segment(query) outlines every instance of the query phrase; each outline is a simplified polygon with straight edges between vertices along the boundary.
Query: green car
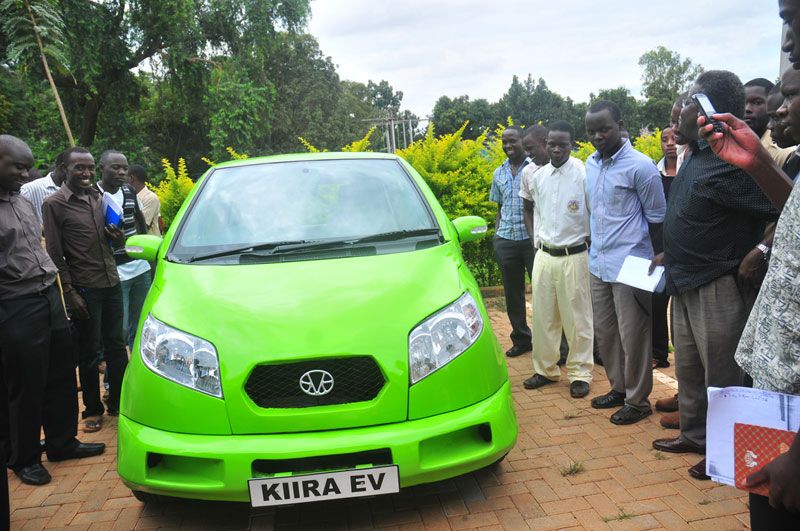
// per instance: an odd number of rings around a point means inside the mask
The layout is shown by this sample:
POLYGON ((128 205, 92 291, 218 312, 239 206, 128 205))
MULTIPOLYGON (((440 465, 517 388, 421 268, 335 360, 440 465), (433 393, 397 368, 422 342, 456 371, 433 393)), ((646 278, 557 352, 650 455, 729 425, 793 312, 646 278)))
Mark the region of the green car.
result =
POLYGON ((320 153, 259 158, 216 165, 199 180, 163 239, 137 235, 126 242, 128 255, 157 262, 154 282, 147 297, 123 386, 118 445, 118 473, 140 500, 166 496, 211 500, 248 501, 255 507, 398 492, 399 488, 454 477, 502 460, 516 442, 517 425, 504 357, 492 329, 476 282, 463 261, 460 244, 484 236, 487 222, 472 216, 450 221, 420 175, 400 157, 382 154, 320 153))

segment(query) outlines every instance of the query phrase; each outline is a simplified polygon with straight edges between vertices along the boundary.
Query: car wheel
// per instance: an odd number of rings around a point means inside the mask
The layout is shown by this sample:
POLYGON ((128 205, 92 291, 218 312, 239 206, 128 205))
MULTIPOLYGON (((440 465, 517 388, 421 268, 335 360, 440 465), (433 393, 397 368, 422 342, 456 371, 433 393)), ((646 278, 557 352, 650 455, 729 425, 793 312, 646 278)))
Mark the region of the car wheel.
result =
POLYGON ((144 492, 135 490, 132 490, 133 496, 139 501, 146 504, 153 503, 169 503, 175 500, 173 498, 144 492))
POLYGON ((488 468, 493 469, 497 467, 507 456, 508 452, 487 467, 488 468))

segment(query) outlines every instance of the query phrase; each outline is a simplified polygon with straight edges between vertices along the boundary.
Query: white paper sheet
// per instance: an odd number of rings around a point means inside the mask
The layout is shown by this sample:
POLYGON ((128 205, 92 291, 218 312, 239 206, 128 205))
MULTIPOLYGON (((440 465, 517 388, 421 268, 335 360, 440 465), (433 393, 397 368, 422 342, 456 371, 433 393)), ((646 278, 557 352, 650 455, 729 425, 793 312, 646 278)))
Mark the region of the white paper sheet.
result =
POLYGON ((650 276, 648 272, 651 260, 633 256, 627 256, 621 268, 616 281, 645 291, 654 292, 660 281, 664 272, 664 266, 657 266, 650 276))
POLYGON ((706 472, 714 481, 729 485, 735 485, 734 458, 734 423, 742 423, 796 432, 800 426, 800 396, 782 394, 763 390, 739 387, 716 388, 710 386, 707 391, 708 397, 707 424, 706 472))

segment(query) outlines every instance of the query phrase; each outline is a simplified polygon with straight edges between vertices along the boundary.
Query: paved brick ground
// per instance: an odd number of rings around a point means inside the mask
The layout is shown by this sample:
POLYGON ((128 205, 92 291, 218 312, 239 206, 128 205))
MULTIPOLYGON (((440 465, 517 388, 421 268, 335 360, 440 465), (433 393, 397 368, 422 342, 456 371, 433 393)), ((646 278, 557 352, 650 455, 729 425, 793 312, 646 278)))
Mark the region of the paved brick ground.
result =
MULTIPOLYGON (((691 479, 686 471, 699 457, 663 454, 651 450, 651 440, 677 433, 660 428, 657 414, 633 426, 620 427, 609 424, 609 412, 591 410, 588 399, 571 400, 566 382, 529 392, 520 383, 531 373, 530 358, 520 357, 509 362, 521 434, 515 448, 499 466, 451 480, 404 490, 396 495, 349 501, 321 503, 270 510, 252 510, 248 505, 182 501, 145 506, 132 497, 115 473, 116 428, 114 419, 106 418, 102 432, 81 436, 86 441, 105 441, 110 449, 104 456, 78 461, 45 464, 54 478, 48 486, 32 487, 21 484, 13 474, 9 475, 13 530, 58 529, 269 529, 278 528, 335 529, 362 528, 455 530, 466 529, 704 529, 719 531, 748 528, 746 498, 734 489, 691 479), (582 464, 582 471, 570 476, 561 471, 576 463, 582 464)), ((509 328, 500 301, 489 305, 493 324, 503 346, 507 348, 509 328)), ((657 371, 653 399, 673 395, 675 386, 671 369, 657 371)), ((609 387, 602 368, 597 367, 590 397, 607 391, 609 387)))

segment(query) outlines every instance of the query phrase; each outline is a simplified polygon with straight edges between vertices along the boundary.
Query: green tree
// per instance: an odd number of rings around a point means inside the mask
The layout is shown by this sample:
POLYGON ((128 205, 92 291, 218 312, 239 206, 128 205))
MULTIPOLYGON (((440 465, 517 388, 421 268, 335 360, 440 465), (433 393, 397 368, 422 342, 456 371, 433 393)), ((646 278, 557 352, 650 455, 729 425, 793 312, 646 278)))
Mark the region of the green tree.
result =
POLYGON ((630 90, 622 86, 612 89, 604 89, 599 91, 597 95, 590 94, 590 104, 598 100, 608 100, 614 102, 619 106, 624 124, 632 139, 638 136, 642 128, 641 113, 641 107, 639 101, 631 95, 630 90))
POLYGON ((74 145, 73 135, 51 71, 48 57, 52 58, 62 65, 66 64, 64 53, 64 24, 57 11, 55 3, 50 0, 1 0, 0 5, 0 13, 3 19, 3 31, 7 49, 7 58, 10 63, 20 62, 25 64, 27 59, 36 56, 41 62, 45 76, 49 84, 70 145, 74 145))
POLYGON ((642 110, 642 122, 653 128, 668 123, 672 105, 679 94, 687 89, 703 70, 702 66, 694 64, 690 58, 682 58, 680 54, 662 46, 649 51, 640 56, 638 63, 642 69, 642 80, 643 86, 642 93, 645 99, 642 110))

